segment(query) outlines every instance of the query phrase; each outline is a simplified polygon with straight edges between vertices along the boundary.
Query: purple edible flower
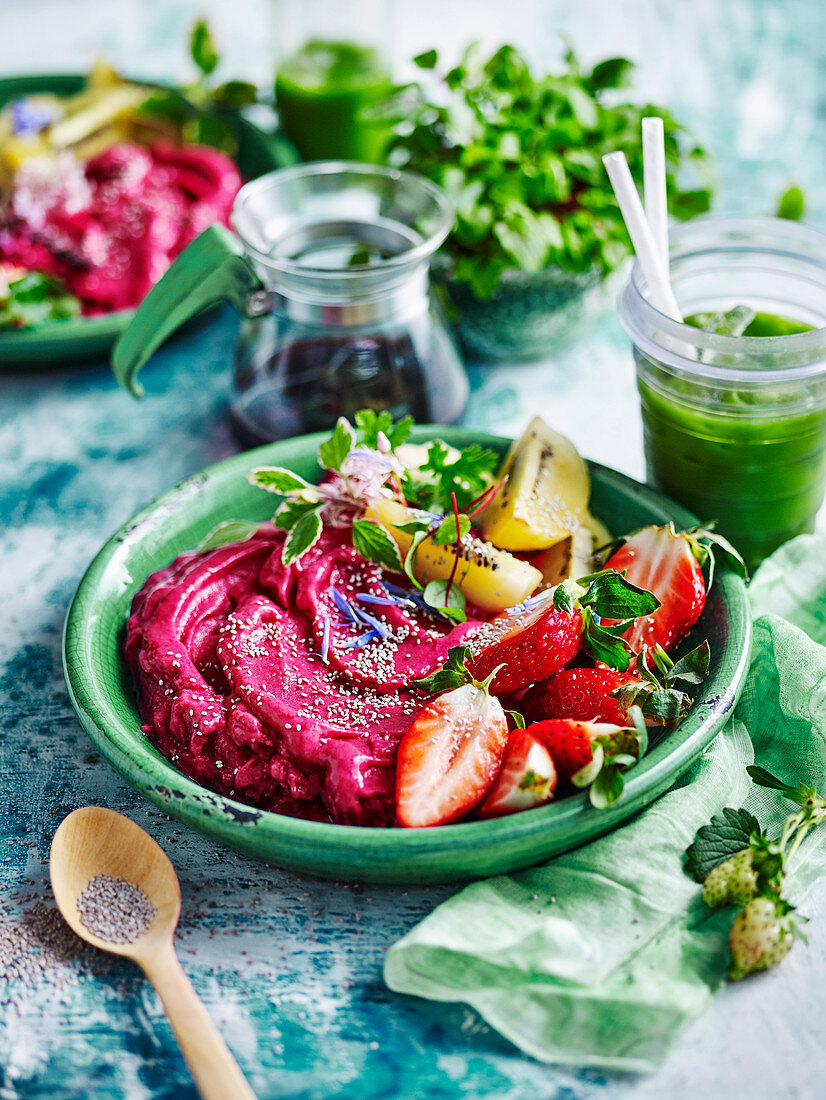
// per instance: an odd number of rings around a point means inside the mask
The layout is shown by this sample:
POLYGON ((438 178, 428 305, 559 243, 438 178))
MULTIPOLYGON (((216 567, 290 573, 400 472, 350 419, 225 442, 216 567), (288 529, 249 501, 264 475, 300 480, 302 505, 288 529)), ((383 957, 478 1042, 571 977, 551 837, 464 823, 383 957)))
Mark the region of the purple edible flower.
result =
POLYGON ((361 621, 350 603, 342 593, 334 587, 330 586, 329 591, 332 599, 336 606, 345 616, 351 623, 360 624, 361 621))
POLYGON ((386 606, 398 606, 400 601, 396 598, 376 596, 370 593, 357 593, 356 598, 360 601, 365 603, 386 606))
POLYGON ((382 636, 377 630, 371 629, 344 645, 345 649, 360 648, 364 648, 366 645, 382 636))
POLYGON ((369 626, 383 638, 385 639, 390 636, 390 629, 386 624, 365 611, 357 610, 357 613, 361 621, 369 626))
POLYGON ((325 614, 322 618, 323 625, 322 646, 321 658, 325 664, 329 664, 329 652, 331 625, 330 618, 325 614))
POLYGON ((506 615, 511 616, 518 615, 534 609, 549 598, 549 592, 543 592, 529 598, 521 603, 513 606, 506 609, 506 615))

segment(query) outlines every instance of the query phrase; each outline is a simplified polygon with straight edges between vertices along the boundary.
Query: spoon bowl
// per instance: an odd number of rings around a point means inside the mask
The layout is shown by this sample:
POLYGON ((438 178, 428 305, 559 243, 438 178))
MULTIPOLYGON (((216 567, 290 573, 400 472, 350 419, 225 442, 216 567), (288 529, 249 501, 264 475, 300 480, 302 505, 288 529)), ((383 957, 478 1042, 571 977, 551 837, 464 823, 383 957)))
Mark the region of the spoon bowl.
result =
POLYGON ((181 910, 180 886, 174 867, 160 846, 138 824, 107 808, 90 806, 77 809, 65 818, 53 837, 50 855, 50 879, 59 910, 75 933, 93 946, 136 962, 146 973, 159 995, 203 1100, 256 1100, 253 1093, 181 968, 174 949, 173 936, 181 910), (77 900, 97 875, 118 877, 142 890, 156 911, 147 928, 133 942, 121 943, 99 937, 82 922, 77 900))
POLYGON ((97 948, 139 961, 139 957, 153 951, 161 944, 170 944, 179 919, 181 904, 180 886, 173 865, 160 846, 137 824, 117 812, 102 807, 90 806, 77 809, 64 819, 54 836, 50 856, 50 872, 52 887, 61 914, 76 934, 97 948), (82 922, 76 901, 95 876, 100 874, 120 878, 137 886, 145 893, 156 912, 146 932, 130 943, 117 943, 100 938, 82 922))

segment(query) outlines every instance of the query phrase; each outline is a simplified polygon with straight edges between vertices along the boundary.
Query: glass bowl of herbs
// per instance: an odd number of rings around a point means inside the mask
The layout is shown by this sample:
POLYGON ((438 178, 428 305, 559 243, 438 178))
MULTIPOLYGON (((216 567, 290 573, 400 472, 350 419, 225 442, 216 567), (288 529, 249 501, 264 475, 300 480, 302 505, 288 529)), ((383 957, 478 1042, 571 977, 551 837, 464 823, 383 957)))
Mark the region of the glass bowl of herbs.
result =
POLYGON ((568 342, 614 303, 632 247, 601 159, 604 152, 623 150, 633 171, 642 175, 641 118, 653 114, 664 119, 669 211, 683 221, 710 209, 715 172, 708 152, 665 107, 624 103, 622 90, 629 85, 634 63, 613 57, 584 70, 570 49, 559 73, 537 77, 518 50, 505 44, 489 57, 472 44, 456 67, 444 70, 434 49, 413 59, 423 73, 421 82, 402 86, 381 110, 395 125, 388 155, 391 163, 414 170, 442 186, 455 204, 456 223, 433 267, 433 277, 447 313, 468 354, 486 360, 533 360, 568 342))

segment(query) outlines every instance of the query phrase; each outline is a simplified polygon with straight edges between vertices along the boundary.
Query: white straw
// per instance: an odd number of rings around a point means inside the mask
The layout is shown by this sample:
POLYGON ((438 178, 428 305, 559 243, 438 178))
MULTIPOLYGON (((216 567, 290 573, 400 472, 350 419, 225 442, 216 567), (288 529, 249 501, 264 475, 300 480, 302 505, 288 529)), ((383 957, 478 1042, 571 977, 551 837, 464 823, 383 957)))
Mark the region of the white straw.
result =
POLYGON ((667 277, 669 270, 669 256, 664 134, 663 120, 658 117, 647 117, 642 119, 642 138, 644 169, 644 196, 645 212, 661 262, 667 277))
POLYGON ((635 187, 624 152, 618 151, 606 155, 602 158, 615 193, 638 260, 649 285, 649 296, 652 303, 659 311, 676 320, 683 321, 666 272, 661 262, 659 252, 635 187))

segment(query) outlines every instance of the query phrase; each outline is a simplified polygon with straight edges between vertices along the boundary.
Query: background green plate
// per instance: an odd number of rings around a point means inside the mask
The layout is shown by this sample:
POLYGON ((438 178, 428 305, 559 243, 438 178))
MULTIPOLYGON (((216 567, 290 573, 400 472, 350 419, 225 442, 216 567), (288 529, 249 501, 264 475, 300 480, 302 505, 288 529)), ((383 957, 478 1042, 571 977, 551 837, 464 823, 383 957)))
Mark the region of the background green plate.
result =
MULTIPOLYGON (((64 672, 73 706, 95 745, 126 781, 167 813, 232 848, 280 866, 335 879, 403 883, 423 883, 480 877, 521 868, 579 845, 612 829, 669 788, 722 727, 738 696, 748 665, 751 625, 744 583, 734 574, 721 569, 686 648, 707 637, 713 650, 710 673, 686 719, 663 736, 628 775, 624 795, 611 810, 596 811, 583 793, 510 817, 415 830, 383 829, 317 823, 262 811, 208 791, 184 776, 142 735, 129 674, 121 655, 123 633, 132 597, 150 573, 169 564, 178 554, 192 549, 219 523, 232 517, 266 521, 275 511, 272 497, 248 484, 244 475, 252 466, 270 463, 288 467, 311 481, 319 476, 314 452, 326 432, 279 443, 235 456, 191 477, 142 510, 107 542, 86 572, 69 609, 64 640, 64 672)), ((643 485, 604 467, 592 465, 592 511, 616 533, 671 519, 683 527, 696 521, 689 513, 643 485)), ((419 427, 413 434, 418 442, 436 435, 459 448, 476 441, 503 453, 511 441, 458 428, 419 427)))
MULTIPOLYGON (((17 331, 0 333, 0 368, 43 367, 59 367, 71 362, 98 359, 106 356, 117 337, 124 331, 134 315, 134 310, 125 310, 100 317, 75 319, 49 323, 17 331)), ((236 162, 245 181, 298 160, 294 149, 281 135, 267 133, 240 116, 233 114, 232 121, 237 129, 239 150, 236 162)), ((42 93, 70 95, 82 90, 85 76, 77 74, 36 74, 0 79, 0 109, 10 100, 19 95, 42 93)), ((154 81, 145 81, 148 86, 160 86, 154 81)))

